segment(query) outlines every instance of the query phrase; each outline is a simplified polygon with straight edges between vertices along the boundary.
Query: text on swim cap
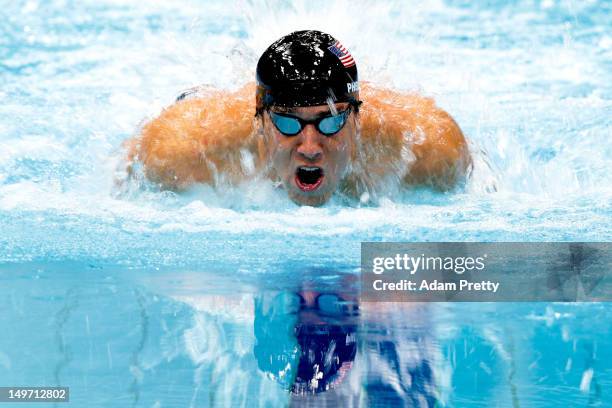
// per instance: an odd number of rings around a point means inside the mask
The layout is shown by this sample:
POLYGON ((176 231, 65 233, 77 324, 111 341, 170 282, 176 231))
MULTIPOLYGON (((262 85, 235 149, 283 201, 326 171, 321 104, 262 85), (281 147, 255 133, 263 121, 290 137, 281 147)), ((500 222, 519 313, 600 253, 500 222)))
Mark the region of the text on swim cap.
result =
POLYGON ((347 92, 351 93, 354 92, 358 92, 359 90, 359 85, 357 81, 353 81, 355 82, 347 83, 347 92))

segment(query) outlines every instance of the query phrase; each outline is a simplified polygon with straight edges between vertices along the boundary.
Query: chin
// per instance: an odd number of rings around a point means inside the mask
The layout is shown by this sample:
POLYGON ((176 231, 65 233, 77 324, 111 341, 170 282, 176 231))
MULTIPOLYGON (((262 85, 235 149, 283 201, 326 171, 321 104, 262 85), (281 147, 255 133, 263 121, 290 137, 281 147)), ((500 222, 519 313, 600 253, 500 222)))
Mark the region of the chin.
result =
POLYGON ((296 192, 295 190, 291 189, 289 193, 289 198, 295 203, 299 205, 311 206, 316 207, 321 206, 327 203, 330 199, 332 195, 332 192, 327 192, 316 194, 311 193, 307 194, 300 192, 296 192))

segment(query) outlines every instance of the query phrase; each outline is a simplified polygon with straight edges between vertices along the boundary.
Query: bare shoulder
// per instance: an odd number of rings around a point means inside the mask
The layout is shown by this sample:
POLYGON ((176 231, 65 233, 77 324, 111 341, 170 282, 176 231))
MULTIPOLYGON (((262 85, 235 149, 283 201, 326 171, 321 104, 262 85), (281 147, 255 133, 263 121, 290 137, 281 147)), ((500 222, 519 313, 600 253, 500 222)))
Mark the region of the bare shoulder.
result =
POLYGON ((236 92, 230 93, 219 90, 209 90, 203 95, 193 98, 181 100, 165 109, 155 118, 144 124, 139 135, 127 142, 129 163, 138 162, 142 163, 147 178, 170 189, 182 189, 194 183, 213 183, 220 174, 230 178, 239 176, 241 170, 241 156, 245 150, 251 149, 254 111, 252 97, 254 93, 253 85, 249 84, 236 92))
POLYGON ((362 140, 366 157, 368 162, 377 163, 372 170, 376 173, 388 172, 390 164, 393 170, 399 173, 406 184, 426 184, 444 189, 449 188, 465 176, 471 164, 471 160, 466 140, 459 126, 449 114, 435 104, 434 100, 417 94, 407 94, 366 84, 362 86, 361 97, 364 102, 361 112, 362 140))

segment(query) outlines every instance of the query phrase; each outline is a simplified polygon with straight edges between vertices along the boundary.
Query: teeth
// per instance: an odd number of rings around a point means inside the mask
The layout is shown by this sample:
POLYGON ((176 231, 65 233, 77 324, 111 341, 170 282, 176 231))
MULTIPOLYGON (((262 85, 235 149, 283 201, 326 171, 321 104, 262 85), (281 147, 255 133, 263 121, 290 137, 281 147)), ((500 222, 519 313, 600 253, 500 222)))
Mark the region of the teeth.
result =
POLYGON ((301 168, 300 166, 300 169, 306 171, 311 172, 320 170, 320 168, 318 167, 306 167, 302 166, 301 168))

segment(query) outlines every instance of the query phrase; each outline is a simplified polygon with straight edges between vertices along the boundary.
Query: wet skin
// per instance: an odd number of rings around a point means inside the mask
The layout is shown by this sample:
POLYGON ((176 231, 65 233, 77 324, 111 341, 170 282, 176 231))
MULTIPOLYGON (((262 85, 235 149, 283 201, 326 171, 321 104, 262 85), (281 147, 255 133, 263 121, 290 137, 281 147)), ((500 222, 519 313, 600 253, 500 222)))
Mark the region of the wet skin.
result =
MULTIPOLYGON (((326 203, 337 189, 340 182, 347 172, 355 144, 358 116, 351 110, 346 122, 340 131, 330 136, 320 133, 314 124, 307 124, 297 135, 287 136, 281 133, 272 122, 269 112, 264 112, 263 123, 264 133, 268 147, 269 160, 275 175, 281 181, 289 196, 295 202, 302 205, 318 206, 326 203), (317 182, 304 183, 299 176, 307 169, 317 174, 317 182), (314 171, 317 167, 321 171, 314 171)), ((329 105, 308 107, 300 107, 289 109, 271 108, 273 112, 286 113, 306 120, 310 120, 331 114, 329 105)), ((336 104, 336 112, 341 112, 350 107, 346 104, 336 104)))
MULTIPOLYGON (((232 93, 214 89, 205 90, 195 98, 180 101, 162 111, 159 116, 144 124, 139 135, 125 142, 127 153, 126 177, 116 181, 119 188, 135 174, 136 164, 142 164, 145 176, 161 188, 182 191, 199 182, 215 186, 221 183, 237 184, 262 176, 281 182, 292 200, 299 204, 317 206, 326 203, 335 191, 359 199, 363 193, 373 194, 390 179, 403 186, 426 185, 442 190, 450 189, 469 174, 472 162, 466 140, 457 124, 449 114, 437 107, 432 99, 416 94, 406 94, 362 83, 359 99, 363 101, 358 114, 351 112, 344 127, 331 137, 322 134, 310 123, 297 135, 288 137, 280 133, 273 124, 268 113, 254 117, 254 83, 232 93), (321 169, 323 176, 319 184, 300 185, 296 179, 296 170, 302 166, 321 169)), ((291 114, 307 120, 329 112, 329 106, 297 107, 291 114)), ((342 110, 348 104, 337 104, 337 109, 342 110)))

